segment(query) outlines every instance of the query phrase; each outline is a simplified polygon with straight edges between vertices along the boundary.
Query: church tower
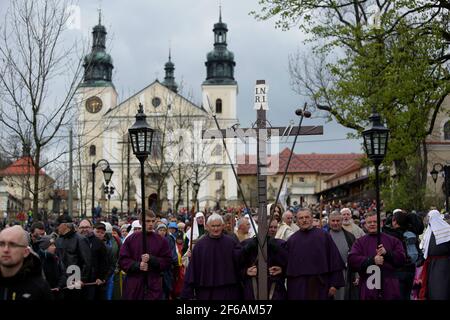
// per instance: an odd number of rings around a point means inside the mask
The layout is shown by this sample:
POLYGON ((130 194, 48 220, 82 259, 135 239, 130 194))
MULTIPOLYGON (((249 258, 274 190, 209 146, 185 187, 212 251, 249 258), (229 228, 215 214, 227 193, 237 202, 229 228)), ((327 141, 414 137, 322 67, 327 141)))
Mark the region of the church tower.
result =
MULTIPOLYGON (((79 142, 81 147, 80 153, 82 181, 78 182, 85 189, 83 197, 87 196, 90 201, 92 191, 91 186, 92 180, 90 176, 92 174, 91 164, 96 162, 100 159, 111 159, 110 151, 111 146, 108 128, 109 124, 105 119, 105 115, 109 109, 111 109, 117 105, 117 93, 112 80, 113 61, 110 55, 106 51, 106 29, 101 22, 101 12, 99 12, 99 20, 97 25, 93 28, 92 35, 92 45, 91 52, 85 56, 83 65, 84 71, 83 80, 77 90, 75 99, 78 105, 79 110, 77 133, 81 138, 79 142)), ((98 201, 102 196, 102 191, 103 176, 99 167, 96 173, 95 191, 96 207, 98 201)), ((86 213, 89 217, 91 213, 91 204, 89 200, 87 203, 86 213)))
POLYGON ((236 117, 236 99, 238 91, 237 83, 234 78, 234 68, 236 64, 234 60, 234 54, 227 49, 227 35, 228 29, 226 24, 222 22, 221 9, 219 15, 219 22, 215 24, 213 29, 214 35, 214 49, 207 54, 207 60, 205 63, 207 73, 206 80, 202 83, 203 106, 207 109, 209 105, 216 114, 218 119, 226 119, 231 125, 236 117))
POLYGON ((165 66, 164 71, 165 69, 165 75, 164 80, 162 84, 171 90, 176 93, 178 92, 178 86, 176 82, 175 83, 174 71, 175 69, 174 64, 171 60, 171 53, 169 49, 169 59, 165 66))
MULTIPOLYGON (((206 69, 206 78, 202 85, 202 97, 203 107, 207 110, 212 109, 216 116, 220 124, 221 128, 228 128, 237 123, 237 114, 236 110, 238 89, 237 81, 234 78, 234 68, 236 64, 234 60, 234 54, 227 47, 227 34, 228 30, 227 25, 222 21, 221 8, 219 14, 219 22, 215 23, 213 28, 214 36, 214 49, 207 54, 206 69)), ((213 190, 215 200, 220 206, 224 205, 225 198, 230 206, 233 204, 233 200, 237 200, 237 184, 221 141, 217 141, 212 145, 211 161, 219 165, 215 170, 202 185, 199 192, 199 198, 201 198, 209 193, 213 190)), ((227 146, 234 163, 236 163, 236 143, 235 139, 226 139, 227 146)))

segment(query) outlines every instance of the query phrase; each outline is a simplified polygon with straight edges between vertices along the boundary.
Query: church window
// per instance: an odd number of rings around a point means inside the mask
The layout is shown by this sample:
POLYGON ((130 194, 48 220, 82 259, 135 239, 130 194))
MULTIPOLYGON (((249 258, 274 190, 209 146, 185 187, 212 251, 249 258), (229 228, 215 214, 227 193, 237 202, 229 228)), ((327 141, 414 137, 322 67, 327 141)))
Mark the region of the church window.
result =
POLYGON ((213 150, 212 155, 215 156, 221 156, 222 154, 222 146, 220 145, 216 145, 214 149, 213 150))
POLYGON ((447 121, 444 126, 444 140, 450 140, 450 121, 447 121))
POLYGON ((222 180, 222 172, 220 171, 216 172, 215 173, 215 180, 222 180))
POLYGON ((216 102, 216 113, 222 113, 222 101, 221 99, 217 99, 216 102))
POLYGON ((95 145, 91 145, 89 148, 89 155, 91 156, 95 156, 96 154, 96 147, 95 145))
POLYGON ((160 158, 161 154, 161 132, 157 131, 155 131, 153 135, 151 150, 151 153, 154 158, 160 158))

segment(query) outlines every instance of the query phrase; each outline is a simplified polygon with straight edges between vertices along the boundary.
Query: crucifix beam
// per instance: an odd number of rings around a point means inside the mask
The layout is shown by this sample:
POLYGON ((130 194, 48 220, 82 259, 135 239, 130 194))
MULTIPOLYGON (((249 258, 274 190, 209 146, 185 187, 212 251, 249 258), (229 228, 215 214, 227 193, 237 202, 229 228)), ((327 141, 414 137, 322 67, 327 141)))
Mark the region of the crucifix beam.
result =
MULTIPOLYGON (((226 146, 225 139, 239 138, 242 142, 246 143, 248 138, 255 138, 257 141, 257 171, 258 213, 258 229, 257 236, 259 245, 258 250, 257 268, 258 272, 258 289, 255 295, 255 300, 266 300, 270 299, 268 285, 267 242, 265 238, 268 232, 267 217, 267 168, 268 164, 266 148, 268 137, 279 136, 284 137, 295 136, 293 150, 298 135, 323 135, 323 126, 301 126, 301 120, 298 126, 281 127, 281 126, 267 128, 266 112, 268 109, 267 98, 266 94, 268 89, 264 80, 257 80, 255 91, 255 102, 254 109, 257 110, 257 117, 256 126, 252 128, 238 128, 234 127, 227 129, 220 128, 215 115, 214 116, 217 126, 217 130, 206 130, 202 131, 202 139, 221 139, 226 146)), ((231 165, 237 181, 239 189, 241 189, 235 168, 231 161, 231 165)), ((304 113, 295 111, 297 115, 301 115, 303 120, 304 113)), ((284 177, 289 164, 289 160, 285 170, 284 177)), ((241 193, 244 199, 243 193, 241 193)))

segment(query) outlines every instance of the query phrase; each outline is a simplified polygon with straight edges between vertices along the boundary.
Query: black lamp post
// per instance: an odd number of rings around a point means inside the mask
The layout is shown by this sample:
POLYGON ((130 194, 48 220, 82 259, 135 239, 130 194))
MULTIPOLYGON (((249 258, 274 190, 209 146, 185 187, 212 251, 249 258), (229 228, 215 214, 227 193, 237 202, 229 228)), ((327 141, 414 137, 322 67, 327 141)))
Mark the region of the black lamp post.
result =
POLYGON ((189 211, 189 188, 190 180, 188 179, 186 180, 187 194, 187 198, 186 207, 188 213, 189 211))
MULTIPOLYGON (((436 185, 437 179, 439 173, 442 172, 444 177, 444 188, 445 200, 446 212, 449 212, 449 203, 448 199, 449 195, 449 186, 450 170, 450 166, 441 164, 442 163, 435 163, 434 165, 433 163, 433 168, 430 172, 431 175, 436 187, 436 185)), ((435 189, 435 194, 436 192, 436 188, 435 189)))
POLYGON ((113 195, 116 187, 110 186, 109 187, 107 183, 106 186, 104 188, 104 192, 108 199, 108 218, 111 213, 110 210, 110 203, 111 195, 113 195))
POLYGON ((105 162, 106 164, 106 168, 102 170, 104 175, 105 184, 108 186, 109 183, 113 174, 113 170, 110 167, 110 165, 108 161, 104 159, 101 159, 96 162, 98 163, 92 163, 92 209, 91 207, 92 213, 92 218, 96 217, 95 216, 95 169, 101 164, 99 163, 105 162))
POLYGON ((196 211, 200 210, 199 209, 198 194, 200 186, 200 184, 196 181, 193 185, 193 189, 195 193, 195 197, 196 211))
POLYGON ((140 102, 138 112, 136 115, 136 121, 130 129, 129 127, 129 134, 132 146, 133 152, 139 161, 141 168, 141 187, 142 209, 141 215, 142 221, 142 233, 143 235, 142 240, 143 254, 147 253, 146 238, 145 209, 145 192, 144 163, 150 154, 151 150, 153 135, 154 131, 148 124, 146 120, 146 116, 144 113, 143 106, 140 102))
POLYGON ((381 122, 381 118, 374 108, 373 108, 371 116, 369 118, 371 123, 367 129, 362 132, 365 150, 368 157, 375 165, 376 185, 376 199, 377 221, 377 245, 381 244, 381 227, 380 206, 379 167, 383 160, 386 154, 388 141, 389 131, 381 122))

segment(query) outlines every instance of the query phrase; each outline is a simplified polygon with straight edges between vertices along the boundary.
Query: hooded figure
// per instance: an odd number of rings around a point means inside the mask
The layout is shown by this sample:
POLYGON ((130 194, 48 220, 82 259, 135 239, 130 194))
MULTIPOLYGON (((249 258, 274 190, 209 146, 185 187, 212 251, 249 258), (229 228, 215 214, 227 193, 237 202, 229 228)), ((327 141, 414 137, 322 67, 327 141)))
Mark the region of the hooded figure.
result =
POLYGON ((194 229, 192 231, 189 229, 186 233, 186 235, 190 243, 191 237, 191 232, 192 232, 192 240, 194 244, 198 238, 202 236, 205 232, 205 226, 204 222, 205 218, 204 214, 201 212, 197 212, 194 219, 192 228, 194 229), (199 217, 202 222, 203 223, 198 224, 198 219, 199 217))
POLYGON ((419 294, 419 299, 440 300, 450 300, 450 294, 450 225, 444 221, 440 213, 436 210, 431 210, 428 214, 429 224, 420 247, 423 248, 425 261, 422 272, 422 287, 419 294))
POLYGON ((123 241, 127 240, 135 231, 136 228, 142 228, 142 227, 139 220, 134 220, 136 221, 133 221, 131 225, 131 229, 130 231, 123 241))

